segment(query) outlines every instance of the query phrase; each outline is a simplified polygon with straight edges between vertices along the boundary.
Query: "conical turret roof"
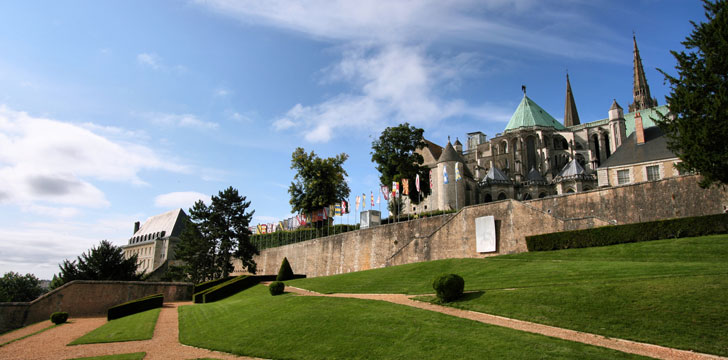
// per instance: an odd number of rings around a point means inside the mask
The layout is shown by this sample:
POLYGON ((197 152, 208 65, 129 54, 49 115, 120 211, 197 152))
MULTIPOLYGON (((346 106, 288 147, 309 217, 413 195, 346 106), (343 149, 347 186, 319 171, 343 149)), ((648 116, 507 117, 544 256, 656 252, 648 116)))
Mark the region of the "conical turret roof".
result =
POLYGON ((585 171, 583 167, 574 159, 573 159, 565 166, 557 176, 565 178, 568 177, 580 175, 585 173, 585 171))
POLYGON ((498 182, 510 182, 510 180, 501 170, 494 166, 489 169, 489 170, 485 177, 486 180, 492 180, 498 182))
POLYGON ((449 161, 453 161, 464 162, 464 161, 457 152, 454 148, 452 144, 448 141, 447 145, 446 145, 441 154, 438 160, 438 163, 449 161))
POLYGON ((527 175, 526 178, 527 181, 538 182, 546 182, 546 181, 540 173, 539 171, 538 171, 534 168, 532 168, 527 175))
POLYGON ((567 130, 564 126, 544 110, 531 99, 524 95, 523 99, 514 113, 504 131, 506 132, 525 127, 532 127, 537 126, 554 128, 557 130, 567 130))

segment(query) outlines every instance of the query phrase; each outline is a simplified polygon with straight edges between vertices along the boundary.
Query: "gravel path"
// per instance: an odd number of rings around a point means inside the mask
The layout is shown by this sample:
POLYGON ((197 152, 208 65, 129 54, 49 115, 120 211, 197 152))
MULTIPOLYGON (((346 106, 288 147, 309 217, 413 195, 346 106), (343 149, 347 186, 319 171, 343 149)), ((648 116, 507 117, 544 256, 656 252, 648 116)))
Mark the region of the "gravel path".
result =
POLYGON ((153 338, 150 340, 97 344, 66 346, 70 342, 107 322, 105 318, 74 318, 68 323, 12 343, 0 348, 0 359, 64 359, 93 356, 141 352, 146 352, 145 360, 162 359, 192 359, 201 358, 232 359, 254 359, 247 357, 239 357, 231 354, 197 348, 180 344, 178 340, 178 306, 192 304, 191 302, 183 303, 166 303, 160 313, 155 329, 153 338))
POLYGON ((518 330, 612 349, 624 352, 661 359, 697 360, 710 359, 728 359, 724 357, 693 352, 633 341, 606 337, 599 335, 550 326, 488 314, 432 304, 411 299, 414 295, 392 294, 323 294, 288 286, 285 291, 307 296, 319 296, 376 300, 384 301, 413 307, 477 321, 488 324, 510 328, 518 330))

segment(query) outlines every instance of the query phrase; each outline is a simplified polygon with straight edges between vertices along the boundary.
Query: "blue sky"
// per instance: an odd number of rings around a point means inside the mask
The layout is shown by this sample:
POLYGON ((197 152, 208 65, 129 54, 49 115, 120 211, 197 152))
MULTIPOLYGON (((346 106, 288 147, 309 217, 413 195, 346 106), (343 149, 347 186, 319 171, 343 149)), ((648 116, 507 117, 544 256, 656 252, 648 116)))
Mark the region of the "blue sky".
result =
POLYGON ((582 123, 605 118, 613 98, 626 109, 632 98, 632 31, 636 36, 652 93, 662 105, 668 89, 656 67, 675 73, 670 49, 681 49, 680 41, 692 31, 689 21, 704 19, 701 3, 687 0, 587 1, 492 0, 488 1, 263 1, 201 0, 197 1, 26 1, 0 2, 0 150, 0 272, 15 271, 50 278, 63 258, 73 258, 105 238, 123 245, 133 231, 133 222, 179 207, 184 208, 231 185, 248 197, 255 212, 254 222, 267 223, 290 216, 287 188, 295 174, 290 170, 290 153, 299 146, 325 157, 344 152, 351 156, 345 165, 353 195, 378 190, 378 175, 370 160, 371 141, 386 127, 407 121, 424 129, 426 138, 444 146, 448 137, 464 139, 466 132, 481 131, 491 137, 502 130, 521 99, 521 85, 526 84, 529 97, 559 120, 563 117, 567 68, 582 123))

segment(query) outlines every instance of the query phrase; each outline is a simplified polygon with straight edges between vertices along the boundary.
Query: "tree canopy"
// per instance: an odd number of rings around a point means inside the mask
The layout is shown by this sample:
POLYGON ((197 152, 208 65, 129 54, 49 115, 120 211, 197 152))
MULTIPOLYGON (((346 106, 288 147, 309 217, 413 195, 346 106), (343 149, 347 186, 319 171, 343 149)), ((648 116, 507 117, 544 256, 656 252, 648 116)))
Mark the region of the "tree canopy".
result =
POLYGON ((425 162, 423 157, 416 151, 425 147, 426 143, 423 136, 424 130, 405 123, 394 127, 388 127, 384 130, 379 138, 372 143, 372 161, 376 163, 376 168, 380 174, 380 180, 383 185, 391 187, 392 182, 408 178, 409 188, 408 190, 410 201, 418 204, 420 197, 416 189, 415 178, 419 173, 421 188, 421 198, 431 193, 429 185, 429 167, 421 165, 425 162))
POLYGON ((32 274, 27 274, 23 276, 18 273, 12 272, 7 272, 0 279, 0 302, 28 302, 33 300, 44 293, 45 291, 40 285, 40 280, 32 274))
POLYGON ((700 183, 701 187, 708 187, 714 184, 728 184, 728 114, 728 40, 728 3, 724 0, 712 2, 704 0, 704 5, 707 22, 697 23, 691 22, 694 28, 692 32, 682 43, 685 48, 684 52, 670 51, 677 61, 676 69, 679 74, 675 77, 660 70, 670 84, 671 92, 666 98, 672 116, 666 115, 656 120, 668 137, 668 148, 683 160, 679 167, 685 170, 699 172, 703 177, 700 183))
POLYGON ((350 189, 344 178, 348 175, 342 164, 348 159, 348 155, 344 153, 331 157, 323 159, 316 155, 313 151, 306 153, 304 149, 299 147, 292 153, 291 169, 296 170, 296 175, 288 190, 291 197, 289 202, 292 206, 292 211, 296 213, 301 212, 306 213, 323 208, 341 201, 349 197, 350 189))
POLYGON ((93 247, 87 252, 85 252, 74 261, 65 260, 59 265, 61 272, 55 277, 51 287, 56 287, 68 282, 75 280, 118 280, 125 281, 140 280, 144 274, 137 274, 137 256, 133 255, 127 259, 124 258, 123 250, 119 247, 115 246, 106 240, 102 240, 98 247, 93 247))
POLYGON ((251 232, 248 227, 255 211, 246 212, 251 203, 235 189, 230 187, 211 197, 210 207, 201 201, 197 201, 189 210, 190 218, 180 236, 179 241, 176 246, 176 258, 182 261, 182 265, 171 267, 169 277, 186 279, 196 283, 207 280, 226 277, 234 270, 231 260, 235 257, 241 261, 244 269, 251 273, 256 273, 257 267, 252 256, 259 254, 258 250, 250 241, 251 232))

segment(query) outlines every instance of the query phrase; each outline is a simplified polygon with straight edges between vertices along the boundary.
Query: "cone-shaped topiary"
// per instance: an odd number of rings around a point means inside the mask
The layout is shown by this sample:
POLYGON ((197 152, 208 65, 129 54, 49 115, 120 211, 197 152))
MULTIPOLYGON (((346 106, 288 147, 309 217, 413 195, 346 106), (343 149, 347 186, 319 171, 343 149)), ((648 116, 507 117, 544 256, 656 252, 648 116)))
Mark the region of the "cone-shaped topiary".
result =
POLYGON ((436 292, 438 299, 442 302, 449 302, 457 299, 463 294, 464 288, 464 282, 463 278, 455 274, 442 274, 433 280, 433 288, 436 292))
POLYGON ((55 325, 61 324, 66 322, 68 318, 68 313, 66 312, 55 312, 51 314, 50 319, 55 325))
POLYGON ((294 274, 292 269, 286 257, 284 257, 276 279, 278 281, 282 281, 291 280, 294 278, 294 274))
POLYGON ((274 281, 276 282, 272 282, 269 286, 269 291, 272 296, 274 296, 279 295, 284 293, 285 285, 284 283, 279 281, 274 281))

